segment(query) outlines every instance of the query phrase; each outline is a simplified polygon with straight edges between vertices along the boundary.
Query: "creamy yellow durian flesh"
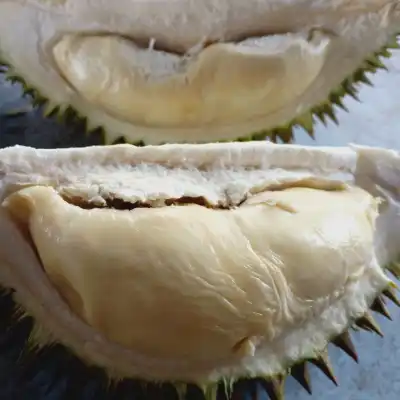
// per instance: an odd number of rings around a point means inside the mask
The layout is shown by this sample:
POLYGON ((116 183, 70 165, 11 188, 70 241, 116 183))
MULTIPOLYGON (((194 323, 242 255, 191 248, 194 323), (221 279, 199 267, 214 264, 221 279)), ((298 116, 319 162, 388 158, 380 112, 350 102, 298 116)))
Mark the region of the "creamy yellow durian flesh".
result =
POLYGON ((0 0, 0 57, 10 65, 10 77, 21 78, 43 98, 48 100, 48 112, 59 106, 61 114, 69 105, 87 119, 89 128, 104 127, 107 144, 123 136, 127 141, 154 144, 170 142, 210 142, 248 137, 262 137, 268 134, 286 141, 292 140, 291 125, 301 125, 312 134, 313 115, 333 117, 332 105, 341 105, 341 97, 348 93, 355 95, 357 82, 369 82, 365 72, 373 72, 382 65, 376 52, 391 44, 400 23, 399 0, 293 0, 283 2, 279 0, 171 0, 162 2, 149 0, 88 1, 76 0, 0 0))
POLYGON ((292 365, 307 359, 318 359, 331 341, 343 347, 343 335, 353 324, 380 332, 367 312, 375 300, 394 283, 386 276, 384 267, 398 255, 396 237, 388 239, 388 232, 398 227, 397 206, 391 197, 375 191, 382 186, 387 192, 394 182, 384 180, 376 165, 399 165, 397 155, 348 148, 334 149, 271 145, 267 143, 149 146, 142 148, 125 145, 72 149, 40 150, 18 146, 0 150, 1 201, 0 226, 0 284, 14 290, 14 299, 38 323, 32 339, 42 344, 60 342, 86 361, 105 368, 112 377, 134 377, 152 381, 192 382, 201 385, 246 377, 274 377, 286 374, 292 365))

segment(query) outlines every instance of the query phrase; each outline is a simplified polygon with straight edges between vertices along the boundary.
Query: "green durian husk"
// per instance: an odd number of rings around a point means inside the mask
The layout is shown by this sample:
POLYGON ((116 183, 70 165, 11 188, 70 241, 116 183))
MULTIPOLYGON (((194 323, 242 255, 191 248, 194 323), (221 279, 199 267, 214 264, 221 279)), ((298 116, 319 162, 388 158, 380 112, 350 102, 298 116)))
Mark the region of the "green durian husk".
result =
MULTIPOLYGON (((311 138, 315 139, 314 126, 319 121, 326 125, 330 121, 338 125, 337 109, 348 110, 343 101, 348 95, 359 102, 358 93, 360 85, 372 85, 369 75, 381 70, 387 70, 384 61, 392 56, 391 50, 400 48, 396 34, 383 48, 370 55, 358 68, 337 87, 332 89, 326 100, 321 103, 315 105, 310 109, 303 113, 295 116, 290 120, 283 124, 274 128, 256 132, 251 132, 247 135, 236 138, 236 141, 246 141, 269 140, 273 142, 292 143, 296 141, 295 132, 296 128, 302 128, 311 138)), ((28 84, 23 77, 17 75, 12 66, 5 61, 0 54, 0 63, 5 74, 7 81, 21 84, 24 96, 30 97, 34 106, 40 109, 44 116, 55 119, 62 124, 83 126, 85 135, 90 135, 95 132, 101 135, 100 143, 104 145, 129 142, 122 136, 118 139, 110 142, 106 131, 101 127, 90 127, 86 117, 71 107, 65 106, 60 107, 41 95, 38 90, 28 84)), ((143 140, 131 144, 142 146, 148 144, 143 140)), ((217 142, 225 142, 228 140, 217 140, 217 142)))

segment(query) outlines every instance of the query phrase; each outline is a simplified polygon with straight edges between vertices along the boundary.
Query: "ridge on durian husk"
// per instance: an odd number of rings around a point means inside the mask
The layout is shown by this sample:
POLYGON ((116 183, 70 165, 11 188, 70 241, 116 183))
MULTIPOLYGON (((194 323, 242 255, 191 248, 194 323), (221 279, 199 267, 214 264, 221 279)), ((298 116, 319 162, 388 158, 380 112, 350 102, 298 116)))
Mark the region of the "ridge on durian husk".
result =
MULTIPOLYGON (((92 147, 80 149, 44 150, 23 147, 7 148, 0 151, 0 171, 2 175, 0 242, 0 284, 13 290, 11 296, 19 306, 16 316, 24 321, 27 317, 35 323, 28 344, 41 354, 49 344, 61 343, 90 365, 97 365, 105 370, 110 379, 118 381, 131 376, 150 382, 166 381, 178 390, 182 399, 188 384, 190 394, 203 389, 206 400, 214 400, 218 391, 240 391, 244 380, 257 381, 273 399, 282 399, 284 378, 290 373, 310 392, 310 383, 307 378, 307 365, 312 362, 336 384, 326 349, 327 343, 333 343, 357 361, 357 356, 348 331, 353 328, 382 334, 371 314, 370 310, 389 317, 385 304, 386 298, 400 305, 394 293, 395 284, 386 274, 387 270, 398 276, 400 269, 395 261, 398 256, 398 231, 400 227, 397 185, 400 156, 397 152, 381 149, 357 147, 343 148, 317 148, 297 146, 282 146, 265 143, 238 143, 206 145, 172 145, 138 148, 131 146, 92 147), (354 287, 360 303, 347 303, 343 321, 335 320, 333 330, 329 319, 319 320, 323 312, 314 301, 314 292, 320 290, 331 279, 334 286, 341 285, 341 274, 329 265, 313 265, 319 251, 316 246, 306 268, 314 273, 307 278, 299 257, 294 271, 297 278, 291 281, 293 293, 299 293, 298 278, 309 279, 307 296, 313 304, 316 321, 323 323, 314 325, 314 334, 321 328, 325 335, 322 341, 315 339, 310 346, 304 344, 311 336, 297 326, 293 330, 299 347, 289 360, 285 348, 278 369, 269 370, 276 360, 267 358, 263 374, 258 365, 243 367, 241 373, 222 369, 221 374, 211 374, 206 378, 189 378, 186 371, 164 371, 165 380, 156 375, 160 365, 146 371, 146 359, 135 367, 124 364, 123 353, 111 360, 103 350, 109 346, 97 329, 96 344, 88 340, 86 348, 80 347, 54 326, 55 310, 58 317, 66 312, 58 299, 52 298, 53 312, 48 307, 49 291, 44 274, 33 275, 37 261, 20 258, 28 249, 11 225, 16 222, 25 236, 31 232, 30 243, 34 243, 50 280, 67 299, 72 299, 54 279, 47 262, 49 255, 42 232, 51 235, 72 221, 64 212, 80 209, 82 220, 98 207, 103 208, 97 219, 111 211, 120 227, 125 217, 121 213, 151 215, 188 212, 193 218, 185 220, 189 227, 187 237, 198 231, 197 249, 208 237, 200 235, 196 215, 223 215, 231 213, 254 212, 261 199, 269 207, 281 209, 294 217, 303 210, 299 205, 279 196, 291 188, 321 193, 327 200, 353 194, 360 197, 352 209, 359 217, 373 198, 380 198, 372 253, 383 269, 373 263, 357 275, 371 286, 364 294, 362 285, 354 287), (61 205, 59 195, 70 205, 59 209, 53 226, 39 226, 54 214, 55 203, 61 205), (40 207, 47 210, 42 222, 30 212, 40 207), (40 195, 37 206, 25 201, 40 195), (266 193, 279 201, 272 202, 263 197, 266 193), (11 242, 21 251, 13 254, 11 242), (196 214, 190 214, 195 203, 196 214), (317 273, 324 270, 324 279, 317 273), (318 276, 318 285, 312 283, 318 276), (28 283, 34 277, 34 286, 28 283), (31 225, 25 226, 28 217, 31 225), (63 226, 63 218, 69 222, 63 226)), ((152 257, 157 257, 161 224, 156 224, 153 233, 152 257)), ((73 255, 68 249, 70 232, 59 239, 72 261, 81 248, 76 247, 73 255)), ((156 346, 163 346, 163 340, 168 341, 170 327, 166 323, 162 330, 154 332, 160 336, 156 346)), ((164 303, 163 311, 172 327, 176 321, 174 312, 168 311, 168 304, 164 303)), ((170 224, 169 237, 160 233, 167 240, 173 240, 175 231, 179 231, 179 224, 170 224)), ((148 238, 145 229, 136 225, 142 236, 141 249, 145 249, 148 238)), ((348 254, 346 260, 346 276, 350 276, 354 266, 348 254)), ((265 232, 260 238, 263 245, 274 246, 265 232)), ((125 251, 123 238, 118 236, 118 254, 125 251)), ((325 202, 316 202, 309 210, 325 209, 325 202)), ((229 244, 232 232, 228 228, 223 237, 225 245, 229 244)), ((251 359, 252 348, 245 345, 243 357, 251 359)), ((95 247, 97 227, 93 227, 93 236, 88 244, 95 247)), ((277 224, 272 224, 274 236, 283 234, 277 224)), ((329 307, 334 306, 339 317, 342 305, 335 301, 329 307)), ((296 234, 307 234, 309 226, 305 224, 296 234)), ((163 289, 160 285, 157 291, 145 291, 161 297, 163 289)), ((250 221, 249 230, 261 222, 258 218, 250 221)), ((367 219, 373 224, 375 210, 371 209, 367 219)), ((68 316, 68 327, 76 324, 76 318, 68 316)), ((335 201, 332 212, 342 209, 341 203, 335 201)), ((115 226, 107 223, 107 229, 118 235, 115 226)), ((196 342, 192 354, 200 354, 196 347, 205 345, 196 342)), ((257 240, 252 236, 251 245, 257 251, 257 240)), ((117 294, 111 290, 108 296, 110 303, 117 294)), ((182 338, 180 352, 187 345, 186 338, 182 338)), ((87 230, 90 225, 85 219, 81 231, 87 230)), ((351 293, 344 289, 342 296, 350 299, 351 293)), ((199 259, 203 256, 204 250, 192 255, 199 259)), ((143 275, 140 279, 142 287, 148 284, 143 275)), ((169 262, 166 252, 161 258, 165 264, 169 262)), ((290 271, 290 260, 286 259, 285 270, 290 271)), ((285 341, 289 349, 291 344, 288 332, 285 341)), ((104 246, 100 257, 107 257, 107 250, 104 246)), ((294 245, 288 230, 286 240, 294 245)), ((181 253, 190 251, 183 247, 180 236, 181 253)), ((189 324, 197 326, 195 315, 189 324)), ((286 288, 279 295, 286 299, 286 288)), ((158 274, 171 267, 164 265, 158 274)), ((196 303, 201 304, 201 296, 196 296, 196 303)), ((288 308, 294 307, 288 296, 288 308)), ((76 312, 74 300, 69 306, 76 312)), ((214 238, 215 252, 220 251, 214 238)), ((351 246, 359 250, 359 242, 351 246)), ((225 320, 221 319, 220 327, 224 327, 225 320)), ((62 259, 62 249, 56 250, 62 259)), ((131 248, 135 241, 130 235, 131 248)), ((160 248, 168 251, 168 244, 160 248)), ((139 308, 140 295, 135 306, 139 308)), ((133 307, 129 313, 138 313, 133 307)), ((269 226, 266 219, 261 225, 269 226)), ((186 289, 180 285, 177 291, 186 289)), ((96 268, 102 268, 98 261, 96 268)))
MULTIPOLYGON (((165 16, 165 30, 161 35, 168 43, 168 47, 154 35, 149 40, 149 51, 170 55, 174 52, 195 57, 207 52, 212 52, 215 42, 232 50, 240 45, 249 51, 257 40, 276 58, 264 67, 272 72, 264 78, 277 92, 270 92, 262 114, 245 118, 245 110, 241 121, 240 112, 225 115, 228 105, 216 103, 212 110, 214 117, 207 122, 195 121, 191 123, 177 117, 175 123, 169 122, 169 115, 164 115, 157 120, 159 112, 154 102, 149 102, 149 123, 138 121, 146 117, 132 106, 132 113, 116 116, 114 108, 128 107, 129 99, 125 93, 125 101, 118 105, 113 97, 114 111, 109 110, 107 93, 87 101, 84 94, 79 94, 78 86, 82 83, 71 69, 59 67, 62 73, 52 71, 42 75, 47 84, 40 86, 25 66, 33 63, 31 70, 35 71, 35 54, 30 57, 15 51, 14 41, 19 37, 10 27, 19 29, 17 21, 15 27, 8 22, 18 10, 21 21, 25 20, 24 32, 32 28, 35 37, 35 26, 33 22, 36 9, 29 6, 0 4, 8 26, 3 26, 0 19, 0 51, 5 62, 9 63, 8 78, 23 82, 26 92, 32 95, 36 104, 42 104, 45 115, 53 115, 62 120, 66 111, 69 116, 72 111, 85 120, 88 134, 94 130, 103 129, 104 143, 125 142, 145 144, 156 144, 172 142, 208 142, 238 140, 260 140, 268 137, 273 141, 293 142, 294 138, 293 131, 294 127, 301 127, 312 137, 314 133, 313 126, 316 120, 337 122, 336 108, 346 108, 342 99, 347 95, 357 98, 358 84, 370 84, 368 74, 385 67, 381 57, 390 57, 390 49, 397 48, 396 34, 400 20, 398 2, 388 0, 378 6, 370 2, 361 1, 354 4, 352 10, 348 10, 346 2, 336 4, 333 12, 331 0, 317 3, 321 14, 313 17, 313 0, 299 11, 296 0, 284 11, 272 0, 264 0, 258 4, 267 10, 273 5, 280 16, 287 14, 284 26, 275 21, 273 12, 265 10, 265 22, 260 23, 260 15, 255 15, 249 0, 249 9, 241 9, 242 14, 255 19, 255 30, 269 34, 256 39, 246 39, 246 33, 251 38, 251 34, 238 23, 232 28, 222 23, 204 46, 196 48, 197 53, 193 53, 193 48, 209 33, 202 35, 200 29, 196 34, 184 24, 190 34, 185 37, 176 36, 176 30, 170 31, 168 16, 165 16), (306 54, 297 59, 289 51, 297 42, 306 54), (278 70, 287 70, 286 75, 282 76, 270 66, 282 61, 278 70), (285 92, 287 99, 276 105, 280 92, 285 92), (239 36, 245 41, 236 41, 239 36), (291 7, 297 11, 293 15, 291 7), (336 13, 342 15, 338 20, 336 13)), ((99 62, 112 56, 101 53, 105 48, 115 46, 135 47, 135 35, 140 33, 140 26, 128 28, 125 20, 113 36, 91 37, 94 33, 85 29, 85 33, 93 42, 92 55, 99 62), (115 34, 130 38, 131 42, 126 42, 115 34)), ((79 34, 80 30, 72 27, 63 5, 41 5, 41 18, 53 29, 79 34), (56 29, 52 25, 52 18, 59 20, 56 29)), ((67 44, 60 45, 57 55, 64 60, 79 50, 68 47, 75 38, 66 37, 67 44)), ((235 102, 248 94, 239 91, 247 88, 239 85, 236 93, 233 88, 230 97, 235 102)), ((258 73, 251 63, 238 75, 244 81, 246 76, 258 73)), ((113 32, 107 21, 96 22, 97 31, 113 32)), ((204 9, 192 10, 198 18, 193 24, 207 23, 207 19, 201 19, 204 9)), ((82 69, 89 77, 91 69, 83 60, 76 59, 82 69)), ((167 107, 174 99, 174 95, 164 99, 160 94, 160 103, 167 107)), ((230 3, 232 18, 236 18, 236 3, 230 3)), ((216 10, 225 0, 212 0, 216 10)), ((205 77, 202 83, 206 88, 213 83, 205 77)), ((206 14, 212 23, 218 16, 218 10, 214 16, 206 14)), ((204 104, 200 102, 192 107, 197 112, 204 104)), ((102 15, 102 9, 94 9, 92 15, 102 15)), ((146 13, 141 14, 142 25, 146 26, 146 13)), ((109 68, 118 68, 118 57, 114 57, 115 63, 109 68)), ((116 13, 119 6, 115 4, 109 14, 116 13)), ((46 60, 45 53, 40 55, 45 69, 46 60)), ((86 2, 78 5, 87 13, 86 2)), ((131 0, 129 6, 136 7, 136 0, 131 0)), ((79 24, 84 24, 78 14, 79 24)), ((223 93, 226 88, 222 88, 218 93, 223 93)), ((41 32, 44 38, 48 32, 41 32)), ((145 27, 144 32, 152 31, 145 27)), ((244 57, 237 60, 243 62, 244 57)))

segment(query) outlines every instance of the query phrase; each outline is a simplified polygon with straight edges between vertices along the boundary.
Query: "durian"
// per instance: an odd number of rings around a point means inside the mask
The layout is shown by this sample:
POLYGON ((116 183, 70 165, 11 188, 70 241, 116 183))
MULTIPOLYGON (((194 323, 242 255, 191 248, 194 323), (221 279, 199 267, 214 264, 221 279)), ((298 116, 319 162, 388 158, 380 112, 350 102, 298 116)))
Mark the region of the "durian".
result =
POLYGON ((273 399, 282 399, 285 379, 290 373, 310 392, 312 387, 306 371, 308 363, 316 365, 336 384, 336 379, 327 354, 327 344, 332 343, 358 361, 349 331, 353 328, 383 334, 372 316, 372 311, 389 317, 385 304, 386 298, 400 305, 395 293, 396 286, 388 271, 398 276, 400 214, 399 191, 400 153, 390 150, 352 145, 338 148, 312 147, 253 142, 249 143, 179 144, 141 147, 122 145, 47 150, 18 146, 0 149, 0 284, 20 307, 16 317, 35 321, 27 344, 33 352, 40 352, 52 345, 67 348, 87 364, 101 368, 111 381, 134 385, 130 377, 146 382, 149 398, 154 398, 154 384, 167 382, 180 398, 193 399, 189 392, 197 388, 207 400, 215 400, 218 393, 226 393, 228 400, 245 380, 256 380, 273 399))
POLYGON ((0 57, 8 67, 8 79, 23 81, 26 93, 33 95, 36 104, 41 104, 46 115, 62 116, 69 110, 74 110, 85 119, 88 132, 102 127, 106 144, 123 141, 145 144, 158 144, 170 142, 208 142, 270 138, 274 141, 293 142, 293 127, 302 126, 312 137, 315 117, 324 122, 330 119, 336 122, 335 107, 345 108, 342 99, 346 94, 357 98, 358 83, 370 84, 368 74, 385 67, 382 59, 391 55, 390 49, 399 47, 395 37, 400 25, 400 0, 290 0, 172 0, 166 1, 122 0, 110 2, 79 0, 23 0, 4 1, 0 2, 0 57))

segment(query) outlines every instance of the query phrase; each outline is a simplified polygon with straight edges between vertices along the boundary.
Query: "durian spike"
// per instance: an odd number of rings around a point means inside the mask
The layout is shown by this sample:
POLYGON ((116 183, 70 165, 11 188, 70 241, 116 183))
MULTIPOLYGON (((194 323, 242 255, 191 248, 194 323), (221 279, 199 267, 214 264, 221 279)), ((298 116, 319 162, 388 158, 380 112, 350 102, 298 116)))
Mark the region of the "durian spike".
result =
POLYGON ((334 93, 332 93, 329 97, 330 101, 342 109, 347 112, 349 112, 349 110, 343 103, 343 98, 340 94, 334 93))
POLYGON ((222 382, 223 386, 223 392, 225 396, 226 399, 231 399, 234 393, 234 388, 235 382, 233 378, 224 378, 222 382))
POLYGON ((269 396, 270 400, 284 400, 284 388, 285 378, 282 374, 278 376, 264 379, 260 381, 262 386, 269 396))
POLYGON ((393 275, 396 279, 400 280, 400 264, 397 262, 392 262, 388 267, 389 270, 393 275))
POLYGON ((392 52, 387 48, 382 49, 378 54, 377 52, 377 54, 382 57, 386 58, 390 58, 392 56, 392 52))
POLYGON ((333 104, 328 103, 322 106, 323 113, 328 117, 337 125, 339 124, 339 122, 336 116, 335 111, 332 105, 333 104))
POLYGON ((291 369, 291 374, 296 381, 311 395, 312 394, 311 381, 311 380, 307 363, 305 361, 293 366, 291 369))
POLYGON ((343 85, 344 88, 347 94, 349 94, 354 99, 359 102, 360 102, 360 100, 357 94, 357 90, 355 88, 353 84, 350 80, 346 80, 343 85))
POLYGON ((322 352, 315 358, 310 359, 309 361, 319 369, 336 385, 334 386, 338 386, 338 383, 333 371, 329 358, 329 355, 327 350, 326 350, 322 352))
POLYGON ((392 320, 391 316, 383 300, 379 295, 374 301, 371 306, 371 310, 381 314, 390 320, 392 320))
POLYGON ((354 346, 351 339, 350 332, 346 331, 344 332, 333 339, 332 342, 334 345, 342 350, 348 355, 357 363, 358 363, 358 356, 354 346))
POLYGON ((174 385, 178 398, 178 400, 185 400, 188 388, 187 389, 187 384, 181 383, 177 383, 174 385))
POLYGON ((305 113, 305 114, 295 119, 295 123, 301 126, 308 134, 311 138, 314 138, 314 125, 313 114, 311 113, 305 113))
POLYGON ((381 293, 386 297, 389 298, 391 301, 399 307, 400 307, 400 301, 397 297, 394 291, 390 288, 386 289, 381 293))
POLYGON ((319 109, 315 111, 315 114, 319 120, 320 120, 322 124, 323 123, 324 126, 328 126, 327 125, 326 117, 323 111, 319 109))
POLYGON ((273 130, 271 136, 271 140, 276 143, 278 139, 281 139, 283 143, 287 144, 292 143, 294 138, 293 131, 291 126, 289 126, 285 128, 278 128, 273 130))
POLYGON ((371 67, 375 70, 379 69, 388 70, 387 66, 375 55, 366 61, 367 65, 371 67))
POLYGON ((395 36, 387 43, 386 47, 389 49, 400 49, 400 44, 399 44, 397 36, 395 36))
POLYGON ((218 388, 219 385, 216 383, 212 383, 207 385, 203 388, 204 399, 207 400, 217 400, 218 388))
POLYGON ((371 81, 367 76, 365 71, 361 70, 360 70, 356 72, 355 77, 356 81, 357 81, 361 82, 367 85, 372 87, 373 85, 371 81))
POLYGON ((378 325, 371 315, 367 312, 366 314, 357 320, 356 319, 356 324, 360 327, 367 330, 375 332, 377 334, 382 337, 384 336, 378 325))

